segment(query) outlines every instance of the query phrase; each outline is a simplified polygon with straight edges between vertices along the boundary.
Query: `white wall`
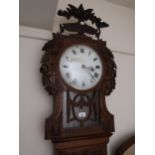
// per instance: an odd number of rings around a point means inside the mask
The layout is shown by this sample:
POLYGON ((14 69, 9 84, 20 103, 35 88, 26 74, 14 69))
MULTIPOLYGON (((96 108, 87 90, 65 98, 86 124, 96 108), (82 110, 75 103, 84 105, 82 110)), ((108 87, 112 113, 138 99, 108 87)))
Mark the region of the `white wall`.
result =
POLYGON ((49 116, 51 112, 52 108, 52 98, 48 96, 48 95, 44 90, 41 81, 41 75, 39 71, 40 65, 40 61, 43 53, 42 48, 46 41, 45 38, 51 38, 50 32, 30 28, 20 27, 20 49, 19 47, 20 54, 19 52, 20 60, 20 74, 19 72, 20 78, 19 76, 20 82, 20 102, 19 106, 20 110, 20 118, 19 116, 20 122, 20 155, 52 155, 52 147, 51 149, 52 144, 48 141, 44 141, 44 124, 45 118, 49 116))
MULTIPOLYGON (((110 24, 110 27, 102 31, 102 38, 107 41, 109 48, 113 50, 113 51, 118 69, 117 68, 116 88, 112 95, 107 98, 107 105, 110 112, 114 114, 115 120, 115 132, 111 138, 109 143, 108 148, 109 155, 112 155, 115 149, 121 142, 125 138, 134 133, 134 65, 134 12, 133 10, 122 7, 105 2, 102 0, 87 0, 81 2, 85 4, 83 5, 95 9, 96 14, 110 24)), ((53 151, 51 147, 52 146, 51 142, 44 140, 44 122, 45 118, 49 116, 52 109, 52 97, 48 96, 41 83, 41 74, 39 73, 40 61, 43 53, 41 50, 46 40, 51 39, 51 32, 42 30, 23 27, 20 27, 20 155, 43 155, 52 155, 53 151)), ((60 0, 57 8, 65 8, 67 3, 80 4, 81 0, 60 0)), ((55 32, 58 28, 58 23, 64 22, 62 21, 65 19, 59 18, 56 15, 53 29, 55 32)))
POLYGON ((110 144, 109 142, 108 147, 109 155, 111 155, 116 150, 123 140, 127 139, 130 136, 134 134, 135 130, 135 104, 134 77, 134 68, 135 64, 133 55, 130 55, 114 53, 115 60, 117 65, 117 73, 116 84, 116 88, 112 94, 108 97, 107 98, 107 105, 109 110, 113 115, 114 113, 115 125, 115 131, 113 135, 110 140, 110 144))

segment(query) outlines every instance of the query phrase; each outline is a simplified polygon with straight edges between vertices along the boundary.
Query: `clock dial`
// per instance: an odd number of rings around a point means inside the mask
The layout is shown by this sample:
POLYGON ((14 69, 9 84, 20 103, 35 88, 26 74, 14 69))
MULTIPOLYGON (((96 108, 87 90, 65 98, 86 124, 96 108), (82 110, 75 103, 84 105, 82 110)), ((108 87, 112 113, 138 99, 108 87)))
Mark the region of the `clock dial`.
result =
POLYGON ((68 85, 76 89, 81 90, 86 90, 92 88, 98 84, 102 75, 103 68, 100 57, 99 56, 94 49, 84 45, 75 45, 66 49, 63 53, 60 59, 59 66, 60 72, 63 79, 68 85))

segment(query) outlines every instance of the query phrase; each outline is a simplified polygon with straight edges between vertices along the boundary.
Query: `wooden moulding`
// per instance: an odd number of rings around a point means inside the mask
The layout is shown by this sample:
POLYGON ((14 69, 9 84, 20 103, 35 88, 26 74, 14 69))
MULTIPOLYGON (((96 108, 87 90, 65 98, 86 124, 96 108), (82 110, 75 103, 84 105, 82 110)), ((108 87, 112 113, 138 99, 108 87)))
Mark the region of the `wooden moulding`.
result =
POLYGON ((128 139, 123 143, 121 145, 117 150, 116 153, 116 155, 123 155, 125 151, 127 151, 131 146, 135 144, 135 136, 133 136, 128 139))

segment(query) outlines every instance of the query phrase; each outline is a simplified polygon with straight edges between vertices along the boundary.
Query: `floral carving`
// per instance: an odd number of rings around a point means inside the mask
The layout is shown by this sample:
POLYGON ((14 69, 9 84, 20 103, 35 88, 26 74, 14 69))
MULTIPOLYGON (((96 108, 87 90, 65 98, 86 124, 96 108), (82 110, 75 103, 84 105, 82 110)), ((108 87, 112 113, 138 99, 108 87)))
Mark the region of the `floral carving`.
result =
POLYGON ((110 26, 105 22, 102 21, 101 18, 96 17, 94 13, 93 14, 93 9, 84 9, 83 5, 82 4, 78 7, 76 7, 70 4, 68 4, 68 8, 67 6, 66 10, 58 10, 58 14, 59 16, 63 16, 69 19, 72 17, 76 18, 78 21, 77 23, 73 23, 61 24, 60 26, 61 34, 65 30, 72 32, 78 32, 80 34, 89 33, 87 34, 95 35, 99 40, 100 32, 101 32, 100 29, 103 28, 110 26), (85 23, 88 21, 88 20, 97 27, 96 29, 92 27, 85 23))

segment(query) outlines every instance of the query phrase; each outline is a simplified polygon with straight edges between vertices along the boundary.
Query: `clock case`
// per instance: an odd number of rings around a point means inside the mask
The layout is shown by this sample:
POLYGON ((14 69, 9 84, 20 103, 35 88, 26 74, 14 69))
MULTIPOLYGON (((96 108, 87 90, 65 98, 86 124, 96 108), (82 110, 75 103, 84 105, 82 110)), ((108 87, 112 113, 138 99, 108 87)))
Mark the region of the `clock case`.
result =
POLYGON ((45 139, 50 140, 54 143, 56 154, 65 155, 77 154, 78 155, 89 155, 94 154, 99 155, 103 154, 106 155, 107 151, 107 144, 111 135, 114 131, 114 117, 107 109, 105 100, 105 96, 109 95, 115 87, 116 66, 112 52, 106 46, 106 42, 100 39, 99 40, 100 33, 100 29, 109 26, 105 22, 101 22, 100 18, 98 18, 92 14, 92 9, 84 10, 83 6, 81 5, 77 8, 69 4, 68 10, 75 10, 70 12, 59 10, 57 15, 68 17, 66 18, 74 17, 78 18, 78 22, 74 23, 60 24, 60 32, 53 34, 53 39, 49 41, 44 45, 43 50, 45 52, 42 58, 40 71, 42 74, 42 82, 45 89, 49 94, 53 96, 53 111, 51 115, 46 119, 45 124, 45 139), (82 44, 90 47, 94 49, 98 54, 102 62, 103 68, 104 68, 101 80, 99 82, 96 86, 88 90, 81 91, 73 88, 67 85, 62 78, 60 73, 59 66, 59 61, 62 54, 67 48, 77 44, 82 44), (85 118, 82 119, 77 116, 75 108, 83 109, 84 106, 87 107, 88 112, 85 118), (88 19, 94 22, 97 28, 91 27, 86 24, 83 24, 84 20, 83 17, 84 11, 89 13, 88 19), (76 34, 64 35, 64 31, 76 32, 76 34), (75 9, 82 12, 77 16, 75 9), (95 35, 98 39, 93 39, 90 35, 95 35), (71 122, 76 121, 76 124, 71 122))

